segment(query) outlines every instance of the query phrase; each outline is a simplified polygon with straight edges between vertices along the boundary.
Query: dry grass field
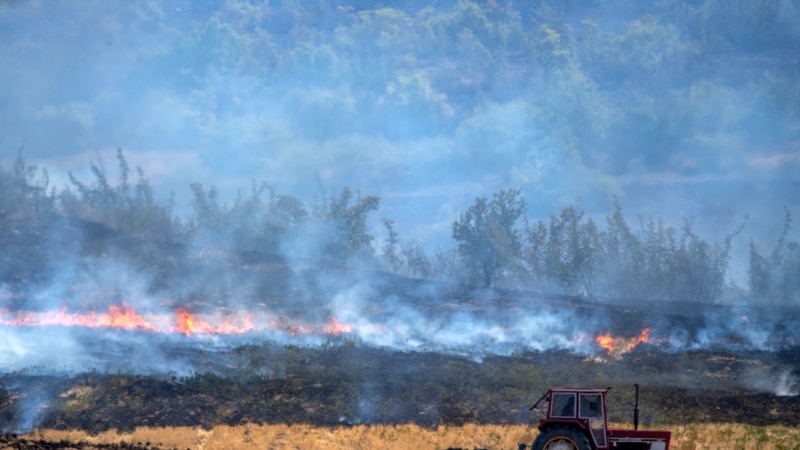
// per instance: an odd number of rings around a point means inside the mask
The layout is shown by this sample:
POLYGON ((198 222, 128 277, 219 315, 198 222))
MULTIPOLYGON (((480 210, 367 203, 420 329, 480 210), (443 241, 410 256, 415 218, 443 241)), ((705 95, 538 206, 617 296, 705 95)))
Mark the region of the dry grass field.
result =
MULTIPOLYGON (((531 444, 537 433, 536 428, 525 425, 467 425, 461 426, 442 426, 435 430, 414 425, 370 425, 329 428, 304 425, 259 425, 219 426, 209 430, 188 427, 174 428, 138 428, 130 433, 122 433, 112 430, 95 435, 79 431, 36 430, 26 437, 50 441, 89 442, 95 444, 113 444, 124 443, 145 445, 163 449, 220 450, 231 449, 315 449, 338 450, 367 449, 439 449, 456 448, 517 449, 520 442, 531 444)), ((800 450, 800 427, 785 427, 777 426, 761 427, 733 424, 695 424, 673 427, 672 450, 800 450)), ((630 424, 616 424, 620 429, 630 424)))

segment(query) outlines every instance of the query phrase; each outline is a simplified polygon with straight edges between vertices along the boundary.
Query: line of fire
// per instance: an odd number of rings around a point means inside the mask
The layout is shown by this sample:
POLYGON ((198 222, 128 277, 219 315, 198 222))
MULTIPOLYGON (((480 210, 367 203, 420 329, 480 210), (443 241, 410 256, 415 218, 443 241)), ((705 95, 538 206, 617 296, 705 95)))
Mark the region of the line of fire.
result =
POLYGON ((64 308, 54 311, 41 312, 25 311, 12 312, 0 310, 0 325, 24 327, 34 327, 53 326, 127 330, 134 331, 162 333, 179 333, 187 336, 196 335, 218 335, 241 334, 261 331, 266 329, 281 330, 290 335, 321 334, 337 336, 352 332, 352 326, 341 323, 333 316, 322 325, 295 322, 281 317, 252 313, 238 313, 226 315, 215 320, 211 317, 199 316, 182 307, 177 308, 172 315, 139 314, 134 307, 126 303, 118 305, 110 305, 105 313, 92 311, 85 313, 71 312, 64 308))
MULTIPOLYGON (((187 336, 198 335, 229 335, 255 333, 266 330, 282 331, 291 336, 316 334, 332 336, 344 336, 356 334, 357 329, 355 325, 342 322, 335 317, 331 317, 323 324, 316 324, 292 320, 285 317, 260 313, 238 312, 225 315, 204 315, 196 314, 183 307, 179 307, 171 314, 141 314, 132 306, 125 302, 110 305, 106 311, 72 312, 65 307, 58 310, 41 312, 33 311, 11 311, 0 309, 0 325, 19 327, 40 327, 51 326, 125 330, 144 332, 179 334, 187 336)), ((631 337, 614 336, 609 333, 598 333, 592 341, 611 358, 618 358, 623 354, 628 353, 641 344, 650 342, 651 328, 643 328, 639 335, 631 337)), ((577 341, 587 340, 582 334, 577 341)), ((370 327, 371 330, 380 330, 382 327, 370 327)))

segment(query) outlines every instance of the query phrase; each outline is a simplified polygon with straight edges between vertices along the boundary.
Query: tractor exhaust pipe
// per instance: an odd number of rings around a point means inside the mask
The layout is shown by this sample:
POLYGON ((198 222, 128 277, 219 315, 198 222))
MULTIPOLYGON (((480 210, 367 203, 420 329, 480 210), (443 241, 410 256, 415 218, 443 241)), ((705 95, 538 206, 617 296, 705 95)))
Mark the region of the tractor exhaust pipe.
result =
POLYGON ((633 420, 634 430, 638 430, 639 422, 639 384, 637 383, 638 384, 634 384, 635 388, 635 400, 634 413, 633 420))

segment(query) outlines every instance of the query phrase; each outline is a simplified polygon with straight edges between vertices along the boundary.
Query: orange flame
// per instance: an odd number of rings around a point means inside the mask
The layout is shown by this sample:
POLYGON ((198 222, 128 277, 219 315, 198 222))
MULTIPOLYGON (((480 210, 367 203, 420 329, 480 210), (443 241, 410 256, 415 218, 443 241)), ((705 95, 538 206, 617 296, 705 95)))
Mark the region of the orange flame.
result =
POLYGON ((177 324, 175 330, 178 332, 188 336, 194 333, 207 333, 211 331, 213 327, 205 322, 196 320, 195 315, 183 308, 179 308, 176 310, 177 318, 176 317, 177 324))
POLYGON ((192 334, 241 334, 256 329, 248 315, 243 320, 243 324, 239 325, 232 323, 231 318, 225 318, 222 324, 218 325, 214 325, 199 319, 193 314, 184 308, 177 308, 176 315, 177 324, 174 330, 180 333, 188 336, 192 334))
POLYGON ((109 306, 109 310, 107 314, 103 314, 99 316, 99 325, 104 327, 117 328, 132 330, 137 329, 141 330, 156 331, 155 327, 145 320, 131 307, 124 302, 121 306, 113 305, 109 306))
POLYGON ((608 355, 618 358, 623 354, 629 352, 640 344, 649 342, 650 328, 644 328, 639 335, 639 336, 631 338, 624 338, 614 337, 608 333, 596 337, 595 341, 601 348, 605 349, 608 355))
POLYGON ((282 331, 291 336, 306 335, 316 333, 338 336, 353 331, 353 326, 339 322, 334 316, 321 326, 297 322, 284 317, 263 314, 256 316, 250 313, 240 312, 223 317, 214 315, 217 320, 197 316, 182 306, 175 310, 174 315, 166 316, 150 315, 152 321, 146 319, 131 306, 124 302, 120 305, 110 305, 107 312, 72 313, 63 308, 57 311, 43 312, 23 311, 11 312, 6 309, 0 309, 0 325, 32 327, 39 326, 56 326, 118 329, 170 333, 179 333, 187 336, 205 334, 240 334, 269 328, 282 331))
POLYGON ((352 326, 345 324, 340 323, 335 317, 332 317, 325 325, 323 328, 323 332, 326 334, 330 334, 336 336, 338 336, 344 333, 351 333, 353 330, 352 326))
POLYGON ((83 314, 79 313, 70 313, 64 308, 55 312, 23 312, 10 319, 4 317, 0 322, 7 325, 22 326, 46 326, 50 325, 73 326, 79 326, 91 328, 111 328, 131 330, 158 331, 153 325, 136 312, 134 308, 123 302, 123 305, 111 305, 106 313, 99 313, 92 312, 83 314))

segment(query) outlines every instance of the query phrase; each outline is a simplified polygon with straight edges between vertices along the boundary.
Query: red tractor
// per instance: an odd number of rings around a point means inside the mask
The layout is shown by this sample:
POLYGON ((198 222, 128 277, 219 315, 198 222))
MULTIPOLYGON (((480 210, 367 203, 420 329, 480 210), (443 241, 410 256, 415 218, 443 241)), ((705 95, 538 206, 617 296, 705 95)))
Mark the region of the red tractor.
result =
MULTIPOLYGON (((634 409, 634 430, 609 429, 607 423, 606 395, 610 389, 592 389, 552 388, 530 408, 534 410, 543 400, 548 399, 546 417, 541 419, 538 427, 540 432, 532 445, 532 450, 668 450, 671 436, 671 431, 654 430, 638 431, 638 385, 636 385, 636 401, 634 409)), ((520 444, 520 450, 525 450, 525 444, 520 444)))

